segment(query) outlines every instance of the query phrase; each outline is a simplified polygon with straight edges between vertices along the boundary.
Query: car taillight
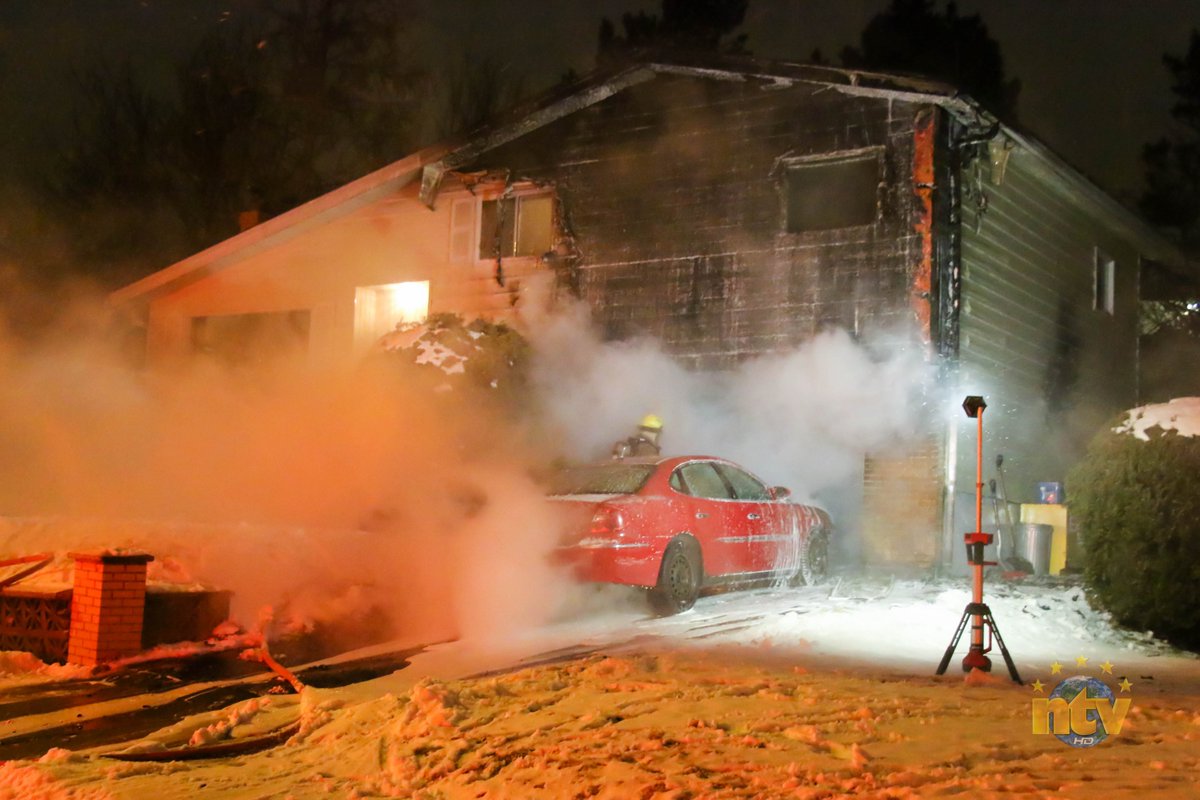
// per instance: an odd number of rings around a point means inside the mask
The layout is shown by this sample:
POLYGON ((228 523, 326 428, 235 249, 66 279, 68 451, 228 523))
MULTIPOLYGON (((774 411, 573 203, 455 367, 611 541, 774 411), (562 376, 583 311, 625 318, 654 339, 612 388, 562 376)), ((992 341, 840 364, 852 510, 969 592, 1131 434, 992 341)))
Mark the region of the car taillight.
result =
POLYGON ((623 535, 625 522, 624 518, 620 511, 610 506, 601 506, 596 509, 591 520, 589 531, 589 536, 599 538, 614 538, 623 535))

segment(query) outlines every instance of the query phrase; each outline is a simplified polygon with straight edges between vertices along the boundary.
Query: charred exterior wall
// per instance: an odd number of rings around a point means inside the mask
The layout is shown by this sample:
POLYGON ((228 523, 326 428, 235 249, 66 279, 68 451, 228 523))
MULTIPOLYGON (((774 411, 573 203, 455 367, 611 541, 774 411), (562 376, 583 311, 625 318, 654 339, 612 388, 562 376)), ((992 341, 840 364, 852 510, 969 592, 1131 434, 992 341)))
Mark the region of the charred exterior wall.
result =
MULTIPOLYGON (((748 357, 792 348, 826 327, 842 327, 861 337, 886 329, 919 336, 932 346, 933 220, 932 193, 936 114, 931 106, 843 94, 828 87, 728 81, 660 75, 486 155, 469 168, 508 171, 512 179, 554 184, 561 202, 560 220, 573 250, 559 276, 590 304, 608 339, 652 336, 683 363, 701 370, 727 370, 748 357), (788 203, 796 202, 788 171, 843 157, 879 160, 869 221, 795 232, 788 203)), ((862 485, 864 518, 838 521, 861 532, 866 561, 930 565, 936 560, 941 524, 942 477, 936 439, 923 441, 912 457, 901 454, 862 485)), ((831 196, 810 198, 816 204, 854 202, 837 182, 823 187, 831 196)), ((806 205, 819 218, 824 210, 806 205)))
POLYGON ((802 83, 785 87, 753 80, 735 82, 662 75, 652 81, 626 90, 487 155, 471 168, 510 170, 513 177, 554 184, 562 203, 562 222, 574 245, 571 279, 611 339, 651 334, 683 362, 700 369, 724 369, 752 355, 788 349, 829 325, 859 333, 914 323, 911 290, 923 243, 914 225, 920 211, 913 183, 914 128, 921 106, 852 96, 802 83), (877 153, 881 164, 874 221, 849 227, 791 233, 787 229, 787 172, 790 161, 849 152, 877 153))

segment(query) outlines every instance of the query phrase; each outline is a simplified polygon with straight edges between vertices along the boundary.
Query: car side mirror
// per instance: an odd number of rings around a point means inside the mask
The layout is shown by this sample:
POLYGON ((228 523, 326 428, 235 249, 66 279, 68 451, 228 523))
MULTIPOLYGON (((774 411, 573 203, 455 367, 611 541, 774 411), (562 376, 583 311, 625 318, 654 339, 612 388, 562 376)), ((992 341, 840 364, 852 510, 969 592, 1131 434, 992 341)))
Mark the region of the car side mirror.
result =
POLYGON ((791 497, 792 493, 787 487, 777 486, 776 487, 772 487, 771 492, 773 499, 779 501, 785 500, 791 497))

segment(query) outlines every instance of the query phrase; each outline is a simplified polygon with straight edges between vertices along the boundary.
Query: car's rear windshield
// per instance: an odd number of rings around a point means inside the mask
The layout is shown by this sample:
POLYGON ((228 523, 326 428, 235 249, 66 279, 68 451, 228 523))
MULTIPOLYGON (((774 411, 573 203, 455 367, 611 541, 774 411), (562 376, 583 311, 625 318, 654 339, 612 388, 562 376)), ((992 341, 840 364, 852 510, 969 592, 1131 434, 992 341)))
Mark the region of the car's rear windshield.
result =
POLYGON ((550 480, 549 495, 593 494, 628 494, 636 492, 641 489, 655 469, 655 465, 615 464, 591 465, 567 468, 556 473, 550 480))

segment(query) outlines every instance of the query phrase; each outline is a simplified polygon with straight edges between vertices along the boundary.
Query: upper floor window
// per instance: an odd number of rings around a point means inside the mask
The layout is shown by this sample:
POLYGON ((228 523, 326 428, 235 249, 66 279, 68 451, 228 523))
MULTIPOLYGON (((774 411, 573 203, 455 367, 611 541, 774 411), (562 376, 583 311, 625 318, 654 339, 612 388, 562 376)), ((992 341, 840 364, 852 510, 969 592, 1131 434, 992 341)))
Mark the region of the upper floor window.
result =
POLYGON ((879 192, 882 181, 882 148, 867 149, 788 159, 784 162, 783 187, 786 232, 793 233, 836 229, 872 224, 879 216, 879 192))
POLYGON ((1115 260, 1096 247, 1094 253, 1094 286, 1093 309, 1114 315, 1115 303, 1115 260))
POLYGON ((478 256, 482 260, 497 258, 528 257, 540 257, 553 248, 553 197, 549 194, 534 194, 481 201, 478 256))

